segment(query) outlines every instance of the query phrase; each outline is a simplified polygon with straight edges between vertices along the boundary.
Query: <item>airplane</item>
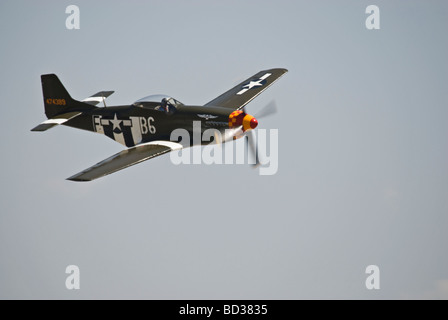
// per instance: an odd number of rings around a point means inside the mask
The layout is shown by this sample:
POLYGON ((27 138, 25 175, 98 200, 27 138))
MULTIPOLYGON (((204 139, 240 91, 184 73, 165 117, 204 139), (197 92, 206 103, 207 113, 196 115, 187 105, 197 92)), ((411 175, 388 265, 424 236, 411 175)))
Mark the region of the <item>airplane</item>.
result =
MULTIPOLYGON (((198 121, 202 132, 211 128, 216 129, 223 134, 221 140, 215 143, 222 143, 251 134, 258 124, 258 120, 245 112, 245 106, 285 74, 289 70, 277 68, 259 72, 202 106, 192 105, 185 105, 172 97, 164 95, 151 95, 138 100, 131 105, 117 106, 106 106, 105 99, 115 91, 101 91, 81 101, 73 99, 55 74, 49 74, 41 75, 45 113, 48 119, 30 131, 45 131, 58 125, 62 125, 103 134, 128 148, 66 179, 73 181, 91 181, 152 158, 199 143, 193 140, 194 122, 198 121), (191 138, 189 142, 170 141, 171 132, 179 128, 187 130, 191 138), (99 103, 103 103, 104 107, 98 107, 99 103)), ((262 110, 266 114, 272 113, 272 110, 262 110)), ((200 141, 201 145, 211 143, 200 141)))

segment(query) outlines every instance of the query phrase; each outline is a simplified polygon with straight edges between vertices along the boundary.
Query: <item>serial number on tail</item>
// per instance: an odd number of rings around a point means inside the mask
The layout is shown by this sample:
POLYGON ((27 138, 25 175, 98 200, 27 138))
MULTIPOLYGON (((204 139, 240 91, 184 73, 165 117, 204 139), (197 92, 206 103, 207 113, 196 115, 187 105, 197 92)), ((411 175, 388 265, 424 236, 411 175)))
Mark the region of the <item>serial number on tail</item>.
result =
POLYGON ((44 101, 46 101, 46 104, 51 105, 60 105, 65 106, 66 104, 66 100, 64 99, 56 99, 48 98, 44 101))

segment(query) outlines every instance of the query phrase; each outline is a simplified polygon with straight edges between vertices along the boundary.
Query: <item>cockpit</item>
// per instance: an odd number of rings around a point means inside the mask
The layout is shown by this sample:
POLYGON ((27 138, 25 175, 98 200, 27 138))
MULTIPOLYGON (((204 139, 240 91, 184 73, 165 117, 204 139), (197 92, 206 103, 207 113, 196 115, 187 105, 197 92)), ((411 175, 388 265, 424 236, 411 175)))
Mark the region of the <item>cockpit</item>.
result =
POLYGON ((167 114, 172 114, 176 112, 177 108, 183 104, 175 99, 166 95, 162 95, 151 95, 138 100, 133 105, 144 108, 152 109, 158 111, 164 112, 167 114))

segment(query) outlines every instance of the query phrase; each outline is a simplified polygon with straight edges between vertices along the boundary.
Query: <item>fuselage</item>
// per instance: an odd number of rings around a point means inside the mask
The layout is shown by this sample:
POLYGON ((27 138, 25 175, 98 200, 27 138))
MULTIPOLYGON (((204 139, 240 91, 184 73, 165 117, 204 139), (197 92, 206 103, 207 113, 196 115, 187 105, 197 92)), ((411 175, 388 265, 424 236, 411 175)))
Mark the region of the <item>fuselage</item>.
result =
POLYGON ((236 111, 228 108, 208 106, 196 106, 178 105, 172 112, 168 112, 143 105, 133 104, 126 106, 119 106, 96 108, 85 112, 63 124, 75 128, 96 132, 102 134, 128 147, 131 147, 143 143, 160 140, 171 140, 173 131, 177 129, 183 129, 188 132, 190 139, 189 144, 186 140, 181 142, 186 146, 191 146, 197 144, 209 144, 211 141, 202 141, 202 139, 194 139, 195 135, 202 135, 206 129, 216 129, 223 135, 226 129, 230 129, 240 126, 244 132, 257 124, 252 116, 248 115, 241 111, 236 111))

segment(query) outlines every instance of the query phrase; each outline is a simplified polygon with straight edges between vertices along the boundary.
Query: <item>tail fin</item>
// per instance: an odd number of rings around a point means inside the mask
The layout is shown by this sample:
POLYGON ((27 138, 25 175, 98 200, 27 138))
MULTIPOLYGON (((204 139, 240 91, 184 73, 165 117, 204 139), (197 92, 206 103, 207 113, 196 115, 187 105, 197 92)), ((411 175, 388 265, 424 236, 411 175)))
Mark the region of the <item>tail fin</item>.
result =
POLYGON ((68 92, 55 74, 47 74, 45 75, 41 75, 41 79, 44 99, 45 113, 48 118, 52 118, 59 114, 70 112, 80 112, 94 109, 97 108, 89 104, 85 103, 72 99, 68 92))

